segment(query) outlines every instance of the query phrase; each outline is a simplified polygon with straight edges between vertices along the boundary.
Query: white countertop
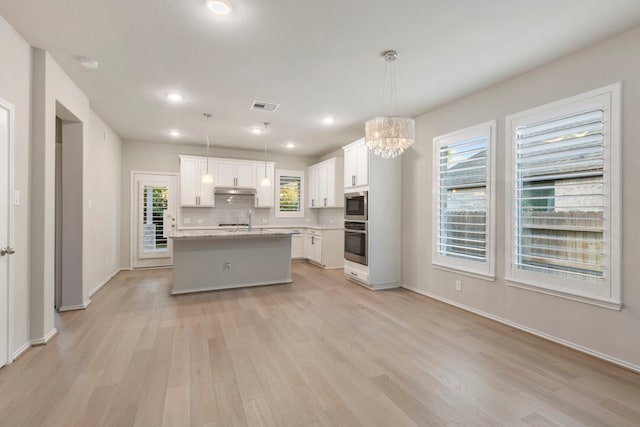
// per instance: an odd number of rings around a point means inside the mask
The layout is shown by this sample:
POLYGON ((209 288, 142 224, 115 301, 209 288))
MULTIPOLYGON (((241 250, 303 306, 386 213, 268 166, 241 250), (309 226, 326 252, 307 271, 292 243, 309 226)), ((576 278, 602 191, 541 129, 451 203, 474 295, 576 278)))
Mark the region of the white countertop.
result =
POLYGON ((264 227, 254 228, 250 232, 245 228, 238 229, 234 227, 220 227, 217 229, 202 229, 182 230, 172 233, 169 237, 173 239, 229 239, 263 237, 283 236, 295 234, 299 234, 295 230, 279 228, 268 229, 264 227))
MULTIPOLYGON (((327 225, 254 225, 253 230, 266 229, 272 230, 275 229, 283 230, 292 229, 303 229, 326 230, 343 230, 343 226, 342 222, 337 224, 327 225)), ((194 226, 192 227, 181 227, 179 232, 194 231, 226 230, 234 230, 240 227, 234 226, 199 226, 201 227, 194 226)), ((243 226, 242 229, 246 230, 246 226, 243 226)))

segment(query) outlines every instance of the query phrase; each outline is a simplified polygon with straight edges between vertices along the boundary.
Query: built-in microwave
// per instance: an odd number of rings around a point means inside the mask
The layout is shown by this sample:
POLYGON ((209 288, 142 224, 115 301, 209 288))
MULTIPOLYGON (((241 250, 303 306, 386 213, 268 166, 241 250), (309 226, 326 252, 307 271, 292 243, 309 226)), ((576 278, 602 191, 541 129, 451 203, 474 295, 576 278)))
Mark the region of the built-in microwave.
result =
POLYGON ((344 259, 364 265, 368 265, 367 246, 367 227, 368 223, 363 221, 345 221, 344 226, 344 259))
POLYGON ((345 193, 345 220, 368 221, 368 191, 363 191, 361 192, 345 193))

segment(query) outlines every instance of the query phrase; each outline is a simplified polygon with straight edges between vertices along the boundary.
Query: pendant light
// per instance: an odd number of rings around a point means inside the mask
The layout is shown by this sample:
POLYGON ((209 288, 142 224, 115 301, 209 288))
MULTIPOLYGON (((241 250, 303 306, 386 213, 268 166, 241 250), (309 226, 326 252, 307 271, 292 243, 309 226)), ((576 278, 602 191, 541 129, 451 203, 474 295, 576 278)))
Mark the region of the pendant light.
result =
POLYGON ((207 125, 206 126, 206 159, 207 163, 206 174, 202 176, 202 183, 213 184, 214 180, 209 170, 209 149, 210 145, 209 132, 209 120, 212 114, 204 113, 206 120, 207 125))
POLYGON ((415 137, 415 121, 411 118, 394 116, 393 112, 396 103, 395 94, 395 77, 394 62, 398 57, 397 52, 392 50, 384 52, 383 56, 385 61, 385 77, 383 85, 382 105, 383 111, 381 116, 370 119, 365 124, 365 143, 375 154, 383 158, 393 158, 401 154, 410 146, 414 143, 415 137), (385 98, 386 90, 388 90, 387 108, 385 111, 385 98))
POLYGON ((261 181, 261 186, 270 186, 271 184, 267 174, 267 147, 268 143, 267 132, 267 128, 270 123, 266 122, 263 122, 264 129, 263 132, 265 135, 264 140, 265 138, 264 145, 264 176, 261 181))

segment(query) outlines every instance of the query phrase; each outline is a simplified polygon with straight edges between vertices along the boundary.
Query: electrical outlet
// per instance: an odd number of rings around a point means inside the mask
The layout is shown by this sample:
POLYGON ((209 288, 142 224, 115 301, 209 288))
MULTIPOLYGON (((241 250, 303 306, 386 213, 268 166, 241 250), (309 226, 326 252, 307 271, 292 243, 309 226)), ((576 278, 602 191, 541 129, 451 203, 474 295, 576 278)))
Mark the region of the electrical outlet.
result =
POLYGON ((203 219, 197 219, 197 222, 198 224, 202 224, 204 222, 203 219))
POLYGON ((266 224, 268 221, 268 219, 267 218, 263 218, 262 220, 263 221, 261 222, 266 224))
POLYGON ((461 292, 462 291, 461 282, 460 280, 456 280, 455 282, 455 286, 456 290, 457 291, 461 292))
POLYGON ((188 217, 184 217, 183 220, 184 224, 189 224, 191 223, 191 219, 188 217))

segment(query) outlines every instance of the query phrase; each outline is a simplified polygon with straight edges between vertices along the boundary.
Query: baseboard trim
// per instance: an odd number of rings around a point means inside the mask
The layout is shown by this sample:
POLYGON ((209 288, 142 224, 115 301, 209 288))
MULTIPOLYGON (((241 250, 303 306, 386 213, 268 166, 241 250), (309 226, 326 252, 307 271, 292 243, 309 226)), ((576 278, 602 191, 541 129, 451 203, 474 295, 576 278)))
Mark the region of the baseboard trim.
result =
POLYGON ((224 290, 241 288, 259 286, 263 286, 283 284, 289 284, 293 283, 291 277, 283 280, 269 281, 264 281, 249 283, 227 285, 223 287, 217 287, 195 288, 185 289, 174 291, 172 287, 170 293, 172 295, 177 295, 209 291, 220 291, 224 290))
POLYGON ((128 268, 120 267, 122 268, 118 268, 110 275, 103 281, 99 284, 92 290, 89 293, 88 298, 90 298, 109 282, 112 279, 119 273, 122 271, 128 270, 128 268))
POLYGON ((83 304, 68 306, 63 306, 58 308, 58 312, 62 312, 78 310, 83 310, 87 308, 91 303, 91 299, 87 299, 83 304))
POLYGON ((439 301, 503 324, 553 342, 610 363, 634 372, 640 373, 640 366, 625 361, 617 358, 563 339, 554 336, 486 312, 437 295, 427 291, 405 285, 401 287, 413 292, 420 294, 439 301))
POLYGON ((48 343, 58 332, 57 328, 53 328, 48 334, 41 338, 32 339, 31 341, 31 345, 34 346, 44 345, 48 343))
POLYGON ((14 361, 19 357, 26 351, 30 348, 32 344, 30 342, 26 342, 12 354, 12 362, 14 361))

